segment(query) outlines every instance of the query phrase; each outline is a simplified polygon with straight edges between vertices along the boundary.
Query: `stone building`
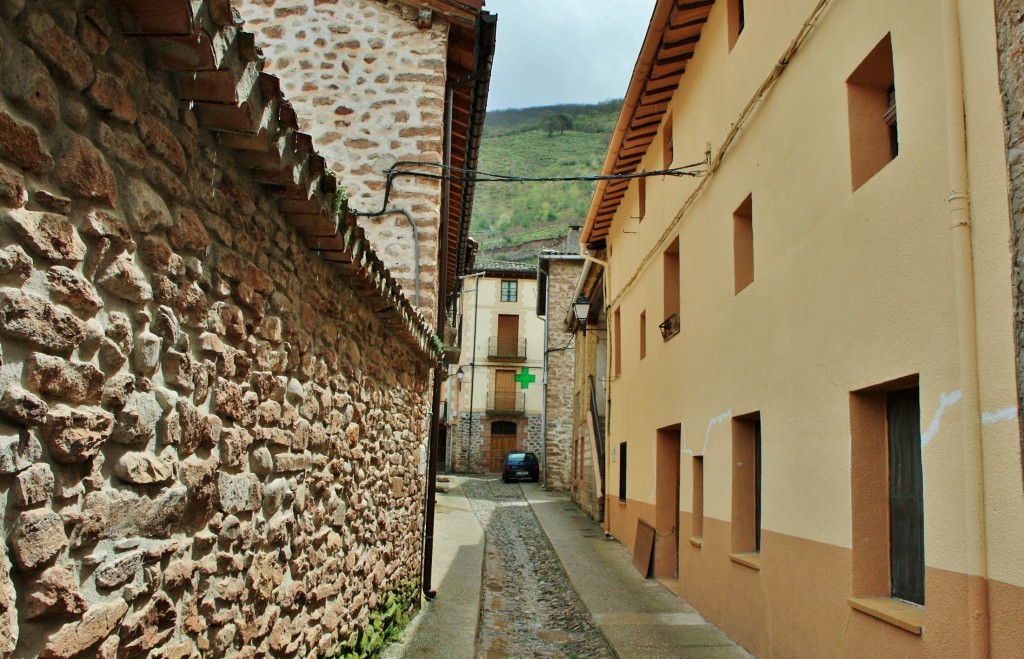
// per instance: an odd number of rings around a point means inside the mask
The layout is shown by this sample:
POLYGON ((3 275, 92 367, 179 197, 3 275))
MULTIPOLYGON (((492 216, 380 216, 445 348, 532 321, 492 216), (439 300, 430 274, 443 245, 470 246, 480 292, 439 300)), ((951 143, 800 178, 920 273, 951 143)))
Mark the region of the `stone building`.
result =
POLYGON ((377 253, 425 317, 432 319, 436 310, 437 268, 442 213, 448 214, 450 278, 466 270, 466 243, 474 186, 472 182, 450 181, 451 206, 441 206, 446 184, 438 179, 446 159, 446 144, 450 146, 450 165, 473 169, 480 137, 493 47, 495 16, 480 11, 483 0, 241 0, 240 10, 267 56, 267 70, 282 79, 282 89, 297 111, 300 129, 309 135, 331 169, 343 179, 350 206, 367 215, 359 220, 377 253), (381 170, 397 161, 396 170, 429 174, 431 179, 398 174, 387 183, 381 170))
MULTIPOLYGON (((543 405, 543 437, 542 446, 545 469, 544 484, 547 488, 566 491, 571 488, 573 472, 573 439, 574 417, 579 407, 574 401, 575 354, 576 349, 574 333, 565 325, 566 314, 570 314, 576 285, 582 266, 583 258, 577 253, 563 253, 545 252, 540 255, 538 269, 537 315, 544 319, 544 341, 545 347, 543 371, 544 400, 543 405)), ((578 247, 578 232, 573 232, 573 247, 578 247)))
POLYGON ((609 336, 605 525, 633 553, 636 564, 666 582, 698 611, 757 656, 1024 657, 1020 612, 1024 606, 1024 493, 1014 328, 1015 277, 1010 207, 1019 220, 1020 4, 975 0, 835 1, 681 3, 657 0, 602 171, 614 178, 600 182, 581 237, 590 255, 602 260, 609 336), (1010 179, 1003 122, 1009 118, 1010 179))
POLYGON ((504 455, 510 450, 528 450, 543 455, 542 409, 543 393, 542 379, 544 347, 544 323, 536 316, 537 294, 536 266, 477 258, 465 282, 459 315, 463 337, 461 359, 450 369, 463 375, 455 379, 453 396, 448 402, 453 421, 448 434, 452 470, 459 472, 500 472, 504 455))
MULTIPOLYGON (((995 9, 1001 85, 1005 112, 1005 131, 1010 181, 1009 198, 1011 213, 1013 249, 1014 253, 1012 282, 1015 304, 1015 328, 1018 383, 1018 420, 1024 422, 1024 0, 996 0, 995 9)), ((1020 434, 1024 442, 1024 424, 1020 434)))
POLYGON ((0 507, 0 656, 321 656, 378 649, 387 630, 418 603, 424 545, 426 447, 430 412, 430 375, 439 357, 439 340, 376 252, 337 192, 346 179, 332 174, 282 92, 280 79, 266 73, 252 35, 241 30, 229 2, 0 0, 0 507))

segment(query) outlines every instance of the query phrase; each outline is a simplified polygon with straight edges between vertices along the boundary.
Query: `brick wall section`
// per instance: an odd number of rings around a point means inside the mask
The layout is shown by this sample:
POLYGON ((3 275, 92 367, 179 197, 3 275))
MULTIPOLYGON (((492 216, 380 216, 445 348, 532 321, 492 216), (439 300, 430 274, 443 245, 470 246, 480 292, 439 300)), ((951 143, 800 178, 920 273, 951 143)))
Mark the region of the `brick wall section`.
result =
MULTIPOLYGON (((572 445, 573 429, 575 348, 548 353, 546 416, 546 480, 548 488, 564 491, 570 489, 572 474, 572 445)), ((552 259, 548 271, 548 349, 569 345, 573 336, 563 328, 563 321, 573 302, 573 293, 582 268, 581 260, 556 260, 552 259)))
POLYGON ((0 507, 0 656, 321 656, 370 624, 395 593, 415 593, 420 565, 421 461, 429 372, 420 355, 383 326, 366 302, 310 251, 212 135, 199 128, 190 110, 179 108, 167 76, 142 68, 148 57, 113 28, 118 16, 109 4, 65 0, 0 0, 0 507))
MULTIPOLYGON (((382 3, 371 0, 242 0, 238 5, 248 29, 255 32, 268 60, 267 70, 281 78, 285 94, 296 108, 302 131, 312 135, 315 147, 346 184, 351 206, 362 211, 379 211, 383 204, 384 177, 372 169, 379 155, 393 155, 399 160, 442 162, 448 23, 436 14, 431 29, 417 29, 415 10, 395 2, 382 3)), ((407 210, 418 226, 420 248, 420 308, 425 317, 432 320, 436 311, 436 271, 441 191, 438 181, 401 177, 396 179, 388 207, 407 210)), ((360 220, 372 244, 411 299, 414 295, 414 236, 407 219, 399 214, 360 220)))
POLYGON ((1011 189, 1011 219, 1012 223, 1014 260, 1012 285, 1014 289, 1019 407, 1018 419, 1021 424, 1021 435, 1024 442, 1024 353, 1024 0, 995 0, 1000 72, 1006 115, 1006 133, 1011 189))

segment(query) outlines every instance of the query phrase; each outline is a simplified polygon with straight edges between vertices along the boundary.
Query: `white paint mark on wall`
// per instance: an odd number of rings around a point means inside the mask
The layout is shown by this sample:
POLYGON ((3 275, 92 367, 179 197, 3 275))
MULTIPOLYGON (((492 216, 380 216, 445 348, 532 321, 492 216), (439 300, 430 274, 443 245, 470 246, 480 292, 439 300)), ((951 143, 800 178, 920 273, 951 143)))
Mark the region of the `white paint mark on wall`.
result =
POLYGON ((706 454, 712 428, 716 425, 731 418, 732 415, 731 408, 725 412, 709 420, 707 428, 704 446, 702 454, 706 454))
POLYGON ((948 394, 940 394, 940 403, 930 424, 921 437, 922 446, 927 446, 934 438, 940 430, 941 417, 948 408, 960 401, 962 397, 962 392, 959 390, 948 394))
POLYGON ((1017 420, 1017 408, 1013 406, 1008 407, 993 411, 983 412, 981 416, 982 424, 989 425, 1005 421, 1017 420))
POLYGON ((680 421, 680 428, 682 439, 682 448, 681 453, 691 455, 689 456, 694 456, 694 450, 687 447, 687 440, 685 423, 682 421, 680 421))

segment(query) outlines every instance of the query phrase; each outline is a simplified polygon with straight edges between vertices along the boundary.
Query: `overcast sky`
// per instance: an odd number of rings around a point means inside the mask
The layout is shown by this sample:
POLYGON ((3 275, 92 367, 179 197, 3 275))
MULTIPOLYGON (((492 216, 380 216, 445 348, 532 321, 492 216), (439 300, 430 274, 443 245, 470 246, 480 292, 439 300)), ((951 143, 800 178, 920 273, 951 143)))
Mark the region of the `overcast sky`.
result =
POLYGON ((496 52, 487 108, 493 110, 580 102, 591 103, 624 96, 654 5, 654 0, 486 0, 485 9, 498 15, 496 52))

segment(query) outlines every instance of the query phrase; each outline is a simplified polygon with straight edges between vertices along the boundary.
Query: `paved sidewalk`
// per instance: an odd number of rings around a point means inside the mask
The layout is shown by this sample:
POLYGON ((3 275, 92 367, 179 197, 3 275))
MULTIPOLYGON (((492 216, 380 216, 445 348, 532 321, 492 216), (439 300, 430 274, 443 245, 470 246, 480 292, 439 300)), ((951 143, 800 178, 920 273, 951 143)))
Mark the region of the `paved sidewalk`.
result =
POLYGON ((416 658, 473 659, 476 655, 476 642, 480 612, 480 599, 484 550, 484 533, 461 487, 462 478, 451 476, 447 492, 438 491, 436 501, 433 572, 432 579, 437 595, 433 601, 427 602, 405 630, 402 641, 388 647, 384 654, 387 659, 416 658))
MULTIPOLYGON (((620 659, 692 658, 696 659, 749 658, 749 654, 658 582, 642 578, 633 566, 631 554, 617 541, 605 538, 602 528, 582 513, 565 493, 544 491, 539 485, 523 483, 521 488, 572 585, 604 637, 620 659)), ((480 611, 485 535, 461 487, 466 478, 451 475, 448 493, 437 493, 433 579, 438 597, 426 604, 405 630, 404 640, 387 648, 383 657, 390 659, 409 658, 468 659, 475 658, 480 611)))
POLYGON ((603 530, 575 506, 566 493, 546 491, 536 485, 523 483, 522 488, 547 537, 553 546, 570 581, 614 651, 623 659, 668 657, 705 658, 744 658, 752 656, 656 581, 642 578, 633 566, 630 553, 616 540, 605 539, 603 530))

